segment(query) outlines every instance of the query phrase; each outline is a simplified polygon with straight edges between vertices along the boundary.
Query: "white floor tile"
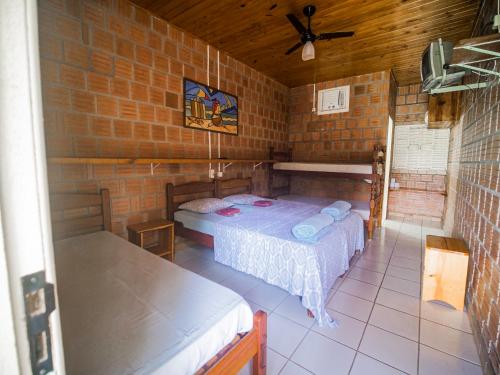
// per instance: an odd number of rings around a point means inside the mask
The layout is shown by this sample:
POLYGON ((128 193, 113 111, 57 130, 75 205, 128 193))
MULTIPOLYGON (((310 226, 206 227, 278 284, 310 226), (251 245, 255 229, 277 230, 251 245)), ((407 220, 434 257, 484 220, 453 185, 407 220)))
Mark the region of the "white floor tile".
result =
POLYGON ((347 277, 353 279, 354 279, 378 286, 381 284, 384 276, 382 273, 370 271, 362 268, 359 268, 355 266, 349 272, 347 277))
POLYGON ((415 260, 420 261, 422 257, 422 254, 420 248, 408 248, 402 249, 396 248, 393 253, 393 257, 394 256, 405 258, 412 260, 415 260))
POLYGON ((373 325, 399 335, 418 342, 419 334, 419 319, 416 317, 399 311, 376 304, 375 305, 370 317, 369 324, 373 325))
POLYGON ((415 297, 420 297, 420 283, 416 283, 411 281, 398 278, 392 276, 386 275, 382 283, 382 287, 388 289, 395 291, 415 297))
POLYGON ((310 328, 315 322, 314 318, 310 318, 307 314, 307 310, 302 304, 298 296, 289 295, 276 309, 274 312, 299 324, 306 327, 306 328, 310 328))
POLYGON ((288 361, 285 366, 280 373, 280 375, 312 375, 312 373, 299 366, 293 362, 292 361, 288 361))
POLYGON ((418 283, 420 283, 421 279, 420 271, 417 271, 392 265, 388 265, 390 266, 387 269, 387 275, 411 281, 418 283))
POLYGON ((337 311, 349 316, 365 322, 368 320, 372 307, 373 303, 369 301, 338 291, 335 294, 329 302, 327 308, 337 311))
POLYGON ((355 351, 345 346, 327 338, 311 330, 307 335, 291 358, 295 362, 301 366, 317 375, 329 375, 334 374, 339 375, 348 374, 355 355, 355 351))
POLYGON ((237 274, 222 281, 220 284, 229 288, 241 295, 245 294, 253 288, 259 283, 258 279, 250 275, 240 272, 237 273, 237 274))
POLYGON ((407 268, 412 270, 419 271, 421 270, 421 260, 411 259, 395 255, 393 255, 390 261, 390 264, 400 267, 407 268))
POLYGON ((378 304, 398 310, 419 317, 419 311, 420 299, 418 298, 387 289, 381 288, 377 297, 376 302, 378 304))
POLYGON ((354 361, 354 363, 350 373, 350 375, 403 375, 404 373, 396 369, 363 354, 358 352, 354 361))
POLYGON ((388 264, 391 257, 391 253, 378 253, 371 251, 367 252, 363 254, 361 259, 363 259, 375 262, 388 264))
POLYGON ((466 360, 474 363, 479 364, 479 359, 476 347, 472 336, 473 335, 422 319, 421 321, 420 340, 421 343, 449 354, 466 360))
POLYGON ((468 317, 466 312, 454 309, 436 302, 429 302, 423 301, 421 309, 421 317, 424 319, 439 323, 443 325, 470 333, 472 333, 468 317))
POLYGON ((306 328, 279 315, 272 313, 268 319, 268 344, 269 348, 288 358, 294 351, 307 333, 307 329, 306 328))
POLYGON ((376 296, 378 291, 378 287, 355 279, 347 278, 342 284, 339 289, 341 291, 358 297, 364 299, 371 301, 375 301, 376 296))
POLYGON ((336 341, 355 349, 357 349, 362 337, 366 323, 360 321, 335 311, 329 309, 330 316, 337 321, 339 327, 334 327, 334 328, 327 326, 320 327, 315 323, 312 330, 336 341))
POLYGON ((290 294, 284 290, 272 285, 266 283, 260 280, 257 285, 248 291, 244 296, 248 300, 258 304, 272 311, 290 294))
POLYGON ((387 264, 382 262, 376 262, 362 257, 358 261, 357 260, 356 267, 365 269, 376 272, 384 273, 387 267, 387 264))
POLYGON ((253 301, 247 301, 247 302, 252 310, 252 311, 254 314, 258 311, 260 310, 266 312, 267 315, 269 316, 272 312, 272 311, 262 306, 252 302, 253 301))
POLYGON ((270 349, 267 349, 267 374, 270 375, 275 375, 279 374, 282 369, 287 361, 287 358, 286 358, 278 353, 270 349))
POLYGON ((359 351, 378 360, 410 374, 417 374, 418 343, 417 343, 370 325, 368 325, 362 340, 359 351))
POLYGON ((481 375, 482 373, 481 367, 447 354, 420 344, 419 371, 420 375, 433 375, 437 374, 442 375, 481 375))
POLYGON ((182 267, 191 271, 199 274, 200 273, 207 270, 210 266, 214 265, 215 262, 202 257, 197 256, 187 260, 181 264, 178 264, 182 267))

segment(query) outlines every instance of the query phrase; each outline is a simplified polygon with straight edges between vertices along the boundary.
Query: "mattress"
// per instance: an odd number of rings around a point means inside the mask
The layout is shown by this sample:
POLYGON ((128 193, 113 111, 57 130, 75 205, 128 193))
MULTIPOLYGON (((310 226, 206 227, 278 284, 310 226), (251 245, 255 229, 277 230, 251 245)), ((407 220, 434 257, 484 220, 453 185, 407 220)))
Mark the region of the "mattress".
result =
POLYGON ((344 163, 340 164, 328 163, 318 163, 296 162, 280 162, 273 164, 273 169, 278 170, 299 171, 316 172, 339 173, 362 174, 372 174, 373 170, 372 168, 372 164, 354 164, 344 163))
POLYGON ((252 330, 253 318, 251 309, 241 296, 226 288, 145 251, 121 238, 108 232, 98 232, 62 240, 55 243, 57 282, 67 372, 71 374, 150 374, 192 374, 226 345, 233 340, 236 334, 252 330))
MULTIPOLYGON (((306 196, 291 194, 278 197, 279 200, 285 200, 305 203, 321 207, 327 206, 333 203, 338 199, 333 198, 315 197, 306 196)), ((370 214, 370 205, 368 201, 350 200, 344 200, 352 204, 351 211, 358 213, 365 221, 369 220, 370 214)))

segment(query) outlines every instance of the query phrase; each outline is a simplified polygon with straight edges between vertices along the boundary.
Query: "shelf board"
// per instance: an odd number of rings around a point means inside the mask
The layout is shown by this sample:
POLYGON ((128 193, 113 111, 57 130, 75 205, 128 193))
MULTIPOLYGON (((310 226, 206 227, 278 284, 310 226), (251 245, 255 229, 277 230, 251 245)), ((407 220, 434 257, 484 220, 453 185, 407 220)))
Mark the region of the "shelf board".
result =
POLYGON ((274 160, 258 159, 189 159, 179 158, 175 159, 157 158, 96 158, 74 157, 53 157, 48 159, 49 164, 82 164, 86 165, 90 164, 95 165, 111 164, 128 165, 162 164, 198 164, 221 163, 227 164, 230 163, 274 163, 274 160))

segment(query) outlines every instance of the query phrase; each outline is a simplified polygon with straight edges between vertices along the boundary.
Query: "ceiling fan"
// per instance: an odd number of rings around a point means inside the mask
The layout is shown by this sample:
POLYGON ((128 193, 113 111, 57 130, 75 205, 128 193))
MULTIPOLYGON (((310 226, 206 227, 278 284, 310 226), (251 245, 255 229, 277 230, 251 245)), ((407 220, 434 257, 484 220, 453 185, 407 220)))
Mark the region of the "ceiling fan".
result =
POLYGON ((287 14, 286 16, 292 25, 293 25, 300 35, 300 42, 299 42, 288 50, 285 54, 288 55, 304 45, 302 52, 302 60, 305 61, 310 60, 315 58, 315 51, 313 43, 317 40, 329 40, 333 39, 353 36, 355 32, 340 32, 322 33, 318 35, 314 34, 311 29, 311 18, 314 14, 316 10, 316 7, 312 5, 308 5, 303 8, 303 13, 308 19, 308 23, 307 30, 305 27, 294 14, 287 14))

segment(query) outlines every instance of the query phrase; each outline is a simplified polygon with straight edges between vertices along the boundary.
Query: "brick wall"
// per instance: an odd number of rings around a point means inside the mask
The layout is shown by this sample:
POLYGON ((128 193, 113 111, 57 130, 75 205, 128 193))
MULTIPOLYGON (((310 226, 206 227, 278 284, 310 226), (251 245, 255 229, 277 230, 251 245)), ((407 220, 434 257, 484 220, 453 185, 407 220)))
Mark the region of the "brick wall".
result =
MULTIPOLYGON (((183 128, 182 95, 182 78, 187 77, 207 84, 207 44, 124 0, 40 0, 39 7, 40 49, 47 152, 48 156, 147 157, 208 158, 208 132, 183 128)), ((161 165, 151 177, 149 166, 73 166, 49 165, 49 182, 51 191, 65 192, 70 191, 94 192, 103 187, 110 188, 112 197, 113 232, 123 235, 127 224, 165 215, 165 182, 179 183, 208 178, 208 165, 161 165)), ((222 156, 233 158, 267 158, 269 147, 285 148, 287 143, 288 88, 221 52, 220 57, 220 88, 239 97, 240 136, 221 136, 222 156)), ((252 166, 233 165, 225 177, 248 176, 252 175, 252 166)), ((210 48, 210 84, 217 85, 216 49, 210 48)), ((266 193, 266 174, 262 167, 255 173, 256 191, 266 193)), ((213 145, 217 135, 212 135, 213 145)))
MULTIPOLYGON (((446 180, 444 175, 433 174, 428 171, 422 170, 398 170, 393 168, 391 171, 391 178, 394 178, 400 185, 400 190, 393 190, 389 191, 388 212, 389 216, 410 216, 427 217, 437 220, 441 220, 444 211, 446 195, 446 180)), ((420 83, 398 87, 398 91, 396 101, 396 117, 395 126, 400 126, 421 124, 425 124, 425 116, 428 106, 428 95, 422 92, 420 83)))
MULTIPOLYGON (((499 264, 500 236, 500 112, 500 88, 498 81, 488 88, 466 91, 463 97, 461 125, 453 130, 454 136, 460 146, 459 152, 453 145, 450 149, 450 159, 457 169, 456 178, 457 187, 456 202, 450 209, 454 214, 453 235, 465 239, 470 251, 469 275, 466 298, 472 329, 478 344, 484 374, 500 374, 500 315, 499 300, 500 268, 499 264)), ((496 9, 495 2, 485 2, 478 17, 473 34, 478 35, 491 32, 491 21, 496 9)), ((478 77, 472 76, 469 81, 476 82, 478 77)))
MULTIPOLYGON (((390 103, 390 82, 392 78, 390 71, 385 71, 336 80, 316 84, 316 90, 320 90, 339 86, 350 85, 350 108, 349 112, 319 116, 312 113, 313 101, 313 84, 291 88, 289 137, 290 145, 293 149, 293 159, 299 161, 332 162, 336 161, 371 162, 373 146, 379 142, 385 145, 390 103)), ((368 199, 370 190, 368 184, 350 180, 343 180, 323 177, 319 178, 293 177, 292 182, 292 193, 297 194, 334 197, 349 199, 368 199)))

